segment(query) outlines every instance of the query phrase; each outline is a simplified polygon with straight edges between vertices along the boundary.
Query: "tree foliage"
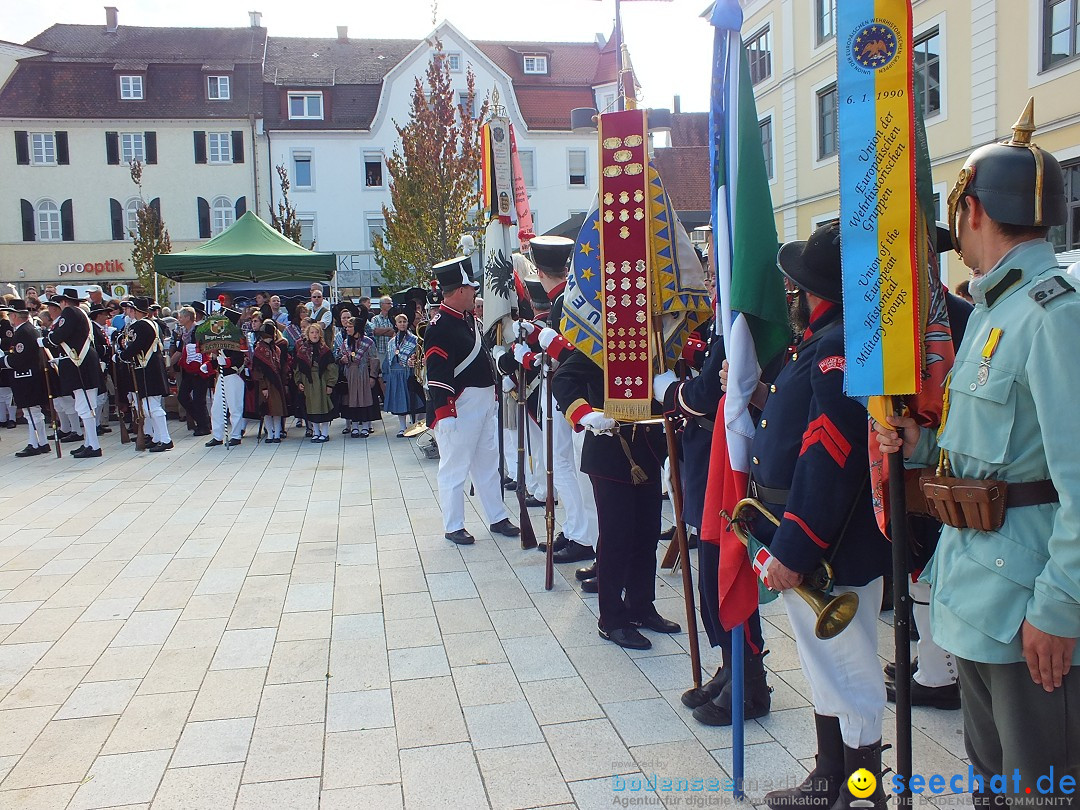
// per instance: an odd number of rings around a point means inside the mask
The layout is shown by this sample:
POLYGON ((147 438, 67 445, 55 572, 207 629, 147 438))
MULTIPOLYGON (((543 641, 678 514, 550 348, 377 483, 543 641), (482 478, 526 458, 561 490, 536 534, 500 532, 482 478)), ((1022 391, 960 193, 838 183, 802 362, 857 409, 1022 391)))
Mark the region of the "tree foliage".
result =
POLYGON ((302 228, 294 206, 289 199, 289 190, 291 186, 286 168, 283 164, 277 166, 276 170, 280 180, 281 198, 278 202, 276 212, 272 203, 268 203, 272 227, 294 242, 314 251, 314 241, 309 245, 303 245, 301 241, 302 228))
POLYGON ((139 200, 136 217, 136 230, 129 229, 129 235, 133 239, 132 258, 137 284, 145 295, 155 294, 168 301, 172 283, 160 278, 155 290, 155 273, 153 261, 155 255, 171 253, 172 246, 168 231, 157 207, 146 202, 143 189, 143 164, 139 161, 133 161, 130 166, 131 177, 138 190, 139 200))
POLYGON ((475 75, 470 66, 466 72, 467 100, 459 106, 448 62, 440 40, 435 40, 434 53, 423 78, 416 77, 408 120, 404 125, 394 122, 400 141, 386 161, 392 207, 384 206, 385 231, 372 239, 375 258, 389 287, 426 286, 432 265, 454 256, 459 237, 466 231, 482 200, 478 180, 482 156, 479 127, 488 114, 489 102, 486 96, 475 116, 471 113, 476 103, 475 75))

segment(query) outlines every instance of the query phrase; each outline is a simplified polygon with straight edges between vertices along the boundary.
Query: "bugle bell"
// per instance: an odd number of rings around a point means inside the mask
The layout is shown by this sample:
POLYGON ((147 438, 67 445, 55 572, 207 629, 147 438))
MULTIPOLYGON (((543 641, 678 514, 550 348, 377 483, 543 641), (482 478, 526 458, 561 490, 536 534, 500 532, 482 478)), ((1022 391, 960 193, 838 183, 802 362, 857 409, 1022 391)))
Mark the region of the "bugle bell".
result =
POLYGON ((425 420, 420 420, 411 425, 404 430, 403 435, 406 438, 412 438, 421 435, 429 429, 425 420))
MULTIPOLYGON (((831 639, 838 635, 850 624, 858 608, 859 598, 857 594, 850 592, 833 597, 829 596, 833 581, 833 571, 828 562, 823 559, 818 569, 804 579, 804 583, 792 589, 811 606, 816 616, 815 635, 820 639, 831 639)), ((750 533, 746 526, 747 517, 742 514, 747 510, 756 510, 776 527, 781 523, 758 499, 744 498, 735 505, 730 521, 732 530, 749 549, 750 533)))

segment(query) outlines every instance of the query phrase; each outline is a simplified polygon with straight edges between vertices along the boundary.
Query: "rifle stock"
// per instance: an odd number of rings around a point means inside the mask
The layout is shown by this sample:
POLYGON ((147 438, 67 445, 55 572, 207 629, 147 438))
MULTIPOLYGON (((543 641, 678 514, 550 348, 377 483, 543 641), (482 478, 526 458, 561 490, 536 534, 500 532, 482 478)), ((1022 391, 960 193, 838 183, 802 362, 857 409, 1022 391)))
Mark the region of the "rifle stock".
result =
POLYGON ((58 459, 62 458, 61 440, 60 439, 51 385, 49 378, 48 359, 48 355, 45 349, 41 347, 40 352, 42 364, 41 368, 46 389, 47 397, 49 401, 51 422, 53 430, 56 456, 58 459))
POLYGON ((554 566, 553 557, 555 536, 553 462, 553 395, 551 387, 551 357, 545 350, 544 357, 544 373, 543 380, 545 388, 545 438, 547 495, 545 507, 546 538, 545 589, 551 591, 554 583, 554 566))
POLYGON ((114 360, 112 367, 112 376, 113 380, 116 411, 120 426, 120 436, 121 444, 125 444, 130 443, 131 439, 127 425, 127 407, 122 412, 120 407, 121 397, 118 381, 117 366, 117 361, 114 360))
POLYGON ((534 549, 538 545, 528 512, 525 474, 525 433, 527 429, 526 380, 526 370, 522 366, 518 383, 518 444, 517 495, 519 507, 519 522, 521 533, 520 545, 523 550, 534 549))
POLYGON ((145 417, 142 406, 142 400, 137 381, 137 375, 134 363, 130 365, 134 393, 136 402, 135 407, 135 423, 136 433, 135 442, 137 451, 142 451, 146 449, 144 422, 145 417))

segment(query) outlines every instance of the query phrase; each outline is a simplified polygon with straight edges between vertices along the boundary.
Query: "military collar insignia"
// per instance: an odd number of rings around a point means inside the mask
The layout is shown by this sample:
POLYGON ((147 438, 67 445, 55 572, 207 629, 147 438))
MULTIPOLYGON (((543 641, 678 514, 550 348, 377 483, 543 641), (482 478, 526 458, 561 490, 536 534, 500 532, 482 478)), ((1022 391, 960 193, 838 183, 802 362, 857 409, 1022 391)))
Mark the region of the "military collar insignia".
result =
POLYGON ((1071 292, 1075 292, 1075 288, 1061 276, 1053 276, 1035 285, 1027 294, 1037 303, 1045 307, 1054 299, 1071 292))
POLYGON ((987 308, 990 308, 1005 292, 1022 279, 1023 273, 1021 269, 1017 267, 1013 267, 1006 272, 994 286, 986 290, 984 296, 987 308))

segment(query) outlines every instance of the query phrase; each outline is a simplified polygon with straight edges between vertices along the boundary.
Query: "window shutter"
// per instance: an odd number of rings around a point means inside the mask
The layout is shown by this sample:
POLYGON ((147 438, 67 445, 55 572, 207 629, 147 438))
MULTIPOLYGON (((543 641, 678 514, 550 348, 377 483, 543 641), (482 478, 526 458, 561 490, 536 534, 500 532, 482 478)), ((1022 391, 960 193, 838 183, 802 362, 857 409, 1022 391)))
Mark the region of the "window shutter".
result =
POLYGON ((58 165, 69 165, 69 152, 68 133, 65 131, 59 131, 54 133, 55 141, 56 159, 58 165))
POLYGON ((125 225, 124 208, 120 201, 110 198, 110 205, 111 224, 112 234, 112 239, 116 241, 122 241, 125 237, 125 225))
POLYGON ((35 215, 34 206, 28 200, 22 199, 21 202, 22 227, 22 239, 26 242, 31 242, 35 241, 35 215))
POLYGON ((232 146, 232 161, 235 163, 244 163, 244 150, 243 131, 238 131, 231 132, 232 146))
POLYGON ((105 132, 106 141, 107 163, 110 165, 119 165, 120 161, 119 144, 119 136, 117 132, 105 132))
POLYGON ((207 164, 207 140, 205 131, 194 131, 194 142, 195 164, 207 164))
POLYGON ((150 201, 149 206, 154 212, 158 220, 159 224, 162 222, 161 213, 161 209, 160 198, 154 198, 150 201))
POLYGON ((16 160, 18 165, 30 165, 29 142, 28 133, 25 131, 15 131, 16 160))
POLYGON ((200 197, 197 200, 198 210, 199 238, 210 238, 211 234, 210 209, 209 202, 204 198, 200 197))
POLYGON ((243 216, 247 209, 246 200, 246 196, 242 196, 235 202, 235 212, 236 220, 243 216))
POLYGON ((156 132, 144 132, 144 142, 145 160, 148 165, 157 164, 157 151, 156 132))
POLYGON ((61 221, 62 241, 74 241, 75 238, 74 233, 72 200, 68 199, 63 202, 60 207, 61 221))

